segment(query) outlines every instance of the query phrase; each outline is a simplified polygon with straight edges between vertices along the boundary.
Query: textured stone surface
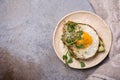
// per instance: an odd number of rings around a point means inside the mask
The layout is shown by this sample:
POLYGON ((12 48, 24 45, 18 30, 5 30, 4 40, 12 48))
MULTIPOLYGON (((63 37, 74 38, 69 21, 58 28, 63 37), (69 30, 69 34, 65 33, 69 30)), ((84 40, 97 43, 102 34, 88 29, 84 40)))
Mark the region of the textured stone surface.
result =
POLYGON ((80 70, 72 69, 68 67, 64 66, 64 64, 59 60, 54 51, 52 46, 52 42, 53 32, 55 27, 57 23, 62 17, 68 13, 73 12, 71 11, 82 10, 93 11, 89 4, 86 0, 0 0, 0 80, 9 80, 7 79, 14 80, 83 80, 96 69, 95 67, 90 69, 84 70, 80 70))

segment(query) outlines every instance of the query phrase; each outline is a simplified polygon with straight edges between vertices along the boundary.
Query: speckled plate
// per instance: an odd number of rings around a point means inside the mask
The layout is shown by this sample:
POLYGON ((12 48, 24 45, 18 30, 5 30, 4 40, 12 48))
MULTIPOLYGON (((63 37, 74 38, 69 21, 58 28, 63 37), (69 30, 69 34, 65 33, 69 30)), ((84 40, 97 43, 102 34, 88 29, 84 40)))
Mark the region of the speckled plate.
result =
POLYGON ((67 49, 68 48, 65 48, 61 40, 62 30, 64 26, 62 25, 66 22, 70 20, 70 21, 74 21, 75 22, 88 24, 90 25, 95 29, 98 34, 103 40, 105 47, 105 49, 106 51, 102 53, 96 53, 98 54, 94 57, 88 60, 84 61, 85 65, 86 65, 85 67, 81 67, 80 63, 77 60, 73 59, 73 63, 72 63, 68 65, 72 68, 80 69, 84 69, 92 67, 98 64, 105 59, 105 58, 108 54, 111 46, 112 39, 112 35, 110 29, 103 19, 98 16, 95 14, 90 12, 84 11, 76 11, 78 12, 73 12, 67 15, 60 20, 57 25, 54 32, 53 39, 53 46, 56 53, 59 59, 63 62, 64 62, 62 58, 62 56, 66 53, 67 49))

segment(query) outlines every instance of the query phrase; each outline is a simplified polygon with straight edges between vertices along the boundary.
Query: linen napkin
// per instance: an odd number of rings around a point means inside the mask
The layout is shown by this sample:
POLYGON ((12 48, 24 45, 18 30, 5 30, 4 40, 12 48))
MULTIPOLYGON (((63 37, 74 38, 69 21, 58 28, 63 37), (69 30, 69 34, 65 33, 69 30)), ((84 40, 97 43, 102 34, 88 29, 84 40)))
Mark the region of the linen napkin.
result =
POLYGON ((103 65, 99 68, 91 75, 90 75, 88 79, 85 80, 120 80, 120 74, 119 76, 120 72, 120 59, 119 61, 120 57, 120 54, 117 55, 113 58, 107 63, 103 65))

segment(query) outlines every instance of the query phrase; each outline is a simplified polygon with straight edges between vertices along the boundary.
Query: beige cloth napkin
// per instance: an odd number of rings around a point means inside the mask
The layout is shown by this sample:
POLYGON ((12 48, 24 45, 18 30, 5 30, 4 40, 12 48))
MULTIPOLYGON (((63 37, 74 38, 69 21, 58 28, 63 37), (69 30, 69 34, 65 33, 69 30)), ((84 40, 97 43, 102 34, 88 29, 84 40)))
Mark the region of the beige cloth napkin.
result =
POLYGON ((113 37, 113 41, 111 49, 109 56, 110 57, 110 61, 107 63, 103 65, 99 68, 91 75, 85 80, 120 80, 120 59, 119 61, 120 57, 120 15, 119 17, 120 11, 120 0, 89 0, 92 4, 97 14, 101 16, 108 24, 110 27, 112 31, 113 37))
POLYGON ((120 54, 119 54, 117 55, 113 58, 110 60, 112 61, 110 61, 99 68, 90 76, 89 77, 89 78, 85 80, 120 80, 120 59, 119 61, 120 57, 120 54))

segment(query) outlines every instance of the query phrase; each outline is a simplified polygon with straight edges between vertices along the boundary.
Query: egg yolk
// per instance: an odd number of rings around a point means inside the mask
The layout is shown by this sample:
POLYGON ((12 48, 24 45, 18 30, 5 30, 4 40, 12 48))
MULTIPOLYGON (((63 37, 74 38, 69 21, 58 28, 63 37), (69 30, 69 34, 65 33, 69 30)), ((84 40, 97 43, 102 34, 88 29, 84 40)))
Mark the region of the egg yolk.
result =
POLYGON ((81 39, 79 40, 77 40, 77 45, 83 44, 84 46, 84 48, 86 48, 92 44, 92 38, 87 32, 83 32, 82 36, 81 34, 81 39))

